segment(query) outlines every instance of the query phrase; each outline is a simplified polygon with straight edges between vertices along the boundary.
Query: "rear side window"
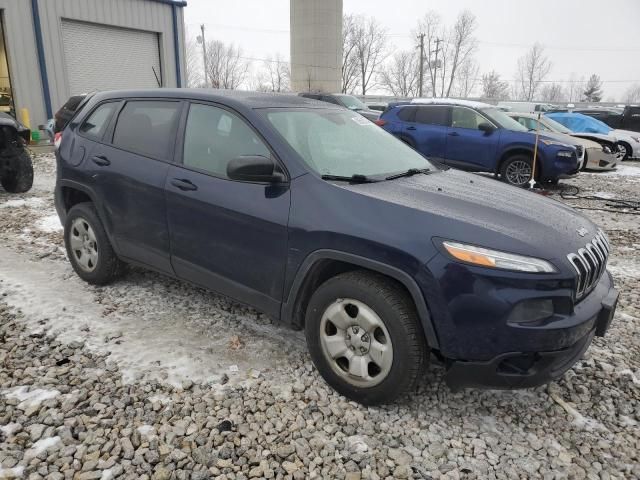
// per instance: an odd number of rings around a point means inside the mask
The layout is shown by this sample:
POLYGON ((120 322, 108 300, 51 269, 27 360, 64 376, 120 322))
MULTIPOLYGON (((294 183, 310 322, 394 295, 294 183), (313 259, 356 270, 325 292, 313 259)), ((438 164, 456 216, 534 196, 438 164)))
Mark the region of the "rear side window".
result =
POLYGON ((105 103, 97 107, 80 126, 79 131, 83 135, 97 140, 102 139, 113 113, 118 106, 118 102, 111 102, 109 103, 105 103))
POLYGON ((415 121, 415 113, 417 108, 415 107, 402 107, 396 116, 403 121, 411 122, 415 121))
POLYGON ((180 103, 176 102, 160 101, 130 101, 125 105, 118 118, 113 139, 113 144, 122 149, 159 159, 167 159, 175 137, 174 131, 180 103))
POLYGON ((230 161, 241 156, 261 155, 267 157, 271 156, 269 149, 243 119, 227 110, 212 106, 199 104, 192 104, 189 111, 184 137, 183 164, 212 174, 218 177, 227 178, 227 166, 230 161))
POLYGON ((423 124, 448 126, 449 122, 448 117, 448 113, 449 107, 445 106, 429 106, 427 107, 418 107, 416 113, 415 122, 423 124))

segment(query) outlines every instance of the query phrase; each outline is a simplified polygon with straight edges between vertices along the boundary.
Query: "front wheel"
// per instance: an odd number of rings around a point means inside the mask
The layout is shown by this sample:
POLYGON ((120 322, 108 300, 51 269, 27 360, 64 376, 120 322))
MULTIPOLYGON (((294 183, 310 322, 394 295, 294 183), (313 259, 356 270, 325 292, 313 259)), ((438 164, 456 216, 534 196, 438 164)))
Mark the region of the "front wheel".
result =
POLYGON ((514 155, 505 160, 501 167, 501 176, 503 180, 509 184, 520 187, 523 187, 527 185, 531 179, 532 175, 532 162, 531 158, 525 155, 514 155))
POLYGON ((28 152, 22 148, 16 148, 9 155, 5 155, 5 161, 9 163, 9 167, 0 180, 0 183, 5 190, 10 193, 24 193, 30 190, 32 186, 34 174, 32 160, 28 152))
POLYGON ((388 403, 415 387, 428 361, 427 346, 412 299, 397 283, 381 275, 360 271, 354 271, 339 275, 327 281, 315 291, 308 306, 305 325, 306 337, 312 360, 327 383, 344 396, 366 405, 388 403))
POLYGON ((624 142, 619 142, 617 145, 619 157, 620 157, 622 161, 628 160, 629 159, 631 155, 632 149, 630 145, 624 142))

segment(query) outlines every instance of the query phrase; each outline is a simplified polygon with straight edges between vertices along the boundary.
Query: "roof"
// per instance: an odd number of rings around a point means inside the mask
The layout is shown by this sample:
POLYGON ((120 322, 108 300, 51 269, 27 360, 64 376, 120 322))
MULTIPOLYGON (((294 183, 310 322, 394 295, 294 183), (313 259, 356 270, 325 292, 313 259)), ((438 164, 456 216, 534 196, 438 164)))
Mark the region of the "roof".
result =
POLYGON ((486 103, 474 101, 458 99, 446 98, 416 98, 410 101, 413 104, 439 104, 452 105, 465 106, 471 108, 479 109, 484 108, 493 108, 494 106, 486 103))
POLYGON ((149 0, 151 1, 170 5, 174 5, 179 7, 183 7, 187 6, 187 1, 185 0, 149 0))
POLYGON ((285 108, 289 107, 328 108, 342 109, 342 107, 324 102, 303 97, 294 94, 268 93, 233 90, 216 89, 186 88, 155 88, 157 89, 104 91, 96 94, 96 99, 102 100, 112 98, 142 97, 159 98, 190 99, 212 101, 230 105, 240 105, 250 108, 285 108))

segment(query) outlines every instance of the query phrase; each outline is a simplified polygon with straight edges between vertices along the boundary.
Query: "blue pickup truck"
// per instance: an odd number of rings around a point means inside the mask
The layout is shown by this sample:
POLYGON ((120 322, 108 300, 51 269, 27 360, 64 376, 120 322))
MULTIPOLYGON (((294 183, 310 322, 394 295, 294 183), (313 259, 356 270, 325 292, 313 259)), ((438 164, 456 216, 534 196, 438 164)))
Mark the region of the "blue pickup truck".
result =
MULTIPOLYGON (((494 173, 511 185, 525 186, 532 176, 535 135, 503 112, 488 104, 461 100, 445 99, 416 99, 410 102, 392 102, 376 123, 429 158, 463 170, 494 173)), ((580 168, 575 147, 545 136, 540 136, 535 171, 536 180, 543 183, 555 183, 560 179, 575 175, 580 168)))

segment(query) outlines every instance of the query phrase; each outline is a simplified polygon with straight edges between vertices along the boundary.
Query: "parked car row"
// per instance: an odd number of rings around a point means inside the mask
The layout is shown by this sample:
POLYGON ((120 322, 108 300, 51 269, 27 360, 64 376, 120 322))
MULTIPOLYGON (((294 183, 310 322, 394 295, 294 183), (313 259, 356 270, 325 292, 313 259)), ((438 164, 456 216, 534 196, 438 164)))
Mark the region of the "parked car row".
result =
MULTIPOLYGON (((355 111, 295 96, 201 90, 157 90, 104 92, 86 97, 57 138, 55 204, 63 226, 67 256, 77 274, 88 283, 103 285, 121 276, 127 262, 206 287, 252 306, 283 323, 304 330, 312 360, 326 381, 343 395, 366 404, 386 403, 415 388, 431 358, 442 359, 450 387, 524 388, 539 385, 559 377, 579 359, 595 337, 605 335, 615 312, 618 294, 606 265, 610 247, 606 235, 585 216, 545 197, 440 165, 415 151, 425 151, 447 163, 473 170, 496 171, 517 185, 531 175, 532 134, 518 122, 494 107, 470 102, 418 101, 390 106, 378 123, 404 141, 398 141, 355 111)), ((543 136, 539 146, 542 179, 549 180, 578 171, 576 146, 543 136)))

